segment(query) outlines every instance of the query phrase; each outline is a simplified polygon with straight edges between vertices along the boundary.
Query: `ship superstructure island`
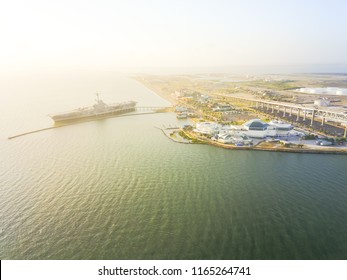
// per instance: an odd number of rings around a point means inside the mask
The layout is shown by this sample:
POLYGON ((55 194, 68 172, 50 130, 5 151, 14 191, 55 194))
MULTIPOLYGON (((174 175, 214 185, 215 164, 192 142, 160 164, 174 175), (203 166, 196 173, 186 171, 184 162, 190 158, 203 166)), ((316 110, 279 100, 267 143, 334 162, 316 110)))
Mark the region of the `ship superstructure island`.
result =
POLYGON ((136 110, 136 101, 128 101, 120 103, 110 104, 105 103, 99 98, 99 94, 97 92, 96 97, 95 101, 97 102, 93 106, 80 108, 70 111, 54 114, 48 115, 56 122, 62 122, 75 121, 83 119, 94 119, 112 116, 126 113, 131 112, 136 110))

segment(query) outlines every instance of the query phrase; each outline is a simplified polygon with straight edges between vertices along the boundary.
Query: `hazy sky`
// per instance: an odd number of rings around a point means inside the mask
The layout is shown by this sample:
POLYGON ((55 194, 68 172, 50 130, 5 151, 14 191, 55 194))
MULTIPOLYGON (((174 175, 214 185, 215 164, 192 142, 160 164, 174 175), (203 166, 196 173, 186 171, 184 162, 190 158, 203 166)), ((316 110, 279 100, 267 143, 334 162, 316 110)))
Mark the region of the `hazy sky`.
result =
POLYGON ((298 0, 286 1, 237 0, 219 1, 190 1, 126 0, 92 1, 82 0, 38 1, 34 0, 28 1, 9 0, 0 2, 0 28, 1 32, 0 55, 0 67, 2 71, 18 69, 43 68, 88 68, 95 69, 119 67, 169 67, 242 65, 328 63, 347 63, 347 0, 311 1, 298 0))

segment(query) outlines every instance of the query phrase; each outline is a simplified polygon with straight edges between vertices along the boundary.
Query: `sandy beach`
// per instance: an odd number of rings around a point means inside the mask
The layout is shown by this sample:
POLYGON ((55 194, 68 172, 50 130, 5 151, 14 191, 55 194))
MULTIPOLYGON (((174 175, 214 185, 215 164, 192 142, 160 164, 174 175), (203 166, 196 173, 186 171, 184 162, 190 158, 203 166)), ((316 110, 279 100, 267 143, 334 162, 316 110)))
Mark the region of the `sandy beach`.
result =
POLYGON ((172 106, 174 106, 177 104, 177 100, 170 94, 157 87, 154 86, 148 82, 146 82, 146 80, 140 76, 136 77, 133 77, 133 79, 152 91, 157 95, 171 103, 172 106))

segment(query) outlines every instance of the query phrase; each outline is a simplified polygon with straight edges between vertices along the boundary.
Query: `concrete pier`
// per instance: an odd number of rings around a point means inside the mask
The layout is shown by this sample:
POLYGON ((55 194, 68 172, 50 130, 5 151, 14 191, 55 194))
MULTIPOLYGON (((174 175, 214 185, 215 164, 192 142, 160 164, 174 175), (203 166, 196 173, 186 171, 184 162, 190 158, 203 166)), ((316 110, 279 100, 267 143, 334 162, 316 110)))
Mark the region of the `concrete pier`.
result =
MULTIPOLYGON (((95 118, 88 119, 88 118, 85 119, 81 119, 77 121, 73 121, 64 123, 50 127, 34 130, 19 134, 11 136, 8 137, 9 140, 23 136, 48 130, 59 128, 76 124, 91 121, 96 121, 106 119, 111 117, 109 116, 105 117, 95 118)), ((110 116, 113 118, 118 117, 125 117, 141 115, 158 114, 162 113, 166 113, 167 112, 153 111, 148 111, 150 112, 131 113, 127 114, 114 115, 110 116)), ((169 108, 167 107, 141 107, 142 109, 147 110, 150 108, 152 109, 155 108, 169 108)))

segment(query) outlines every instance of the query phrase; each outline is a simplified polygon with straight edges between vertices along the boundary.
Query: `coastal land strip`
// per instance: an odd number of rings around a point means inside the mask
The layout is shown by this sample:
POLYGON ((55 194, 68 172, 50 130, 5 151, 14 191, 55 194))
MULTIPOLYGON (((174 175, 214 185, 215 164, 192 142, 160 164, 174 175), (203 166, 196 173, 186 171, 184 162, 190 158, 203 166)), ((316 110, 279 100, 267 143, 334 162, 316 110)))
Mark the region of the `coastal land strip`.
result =
MULTIPOLYGON (((343 147, 324 147, 318 146, 308 147, 305 145, 282 145, 278 143, 269 143, 264 140, 260 141, 256 144, 251 146, 239 146, 222 143, 218 142, 192 132, 188 132, 180 128, 173 133, 167 133, 166 129, 155 127, 162 131, 164 135, 174 142, 182 144, 206 144, 226 149, 235 150, 260 151, 280 152, 295 153, 327 154, 347 155, 347 148, 343 147), (179 131, 183 132, 186 137, 182 137, 176 140, 176 136, 179 132, 179 131), (186 141, 181 139, 186 138, 186 141)), ((162 98, 170 102, 172 106, 176 106, 178 102, 168 91, 167 89, 161 89, 152 85, 149 81, 140 76, 132 78, 162 98)))

